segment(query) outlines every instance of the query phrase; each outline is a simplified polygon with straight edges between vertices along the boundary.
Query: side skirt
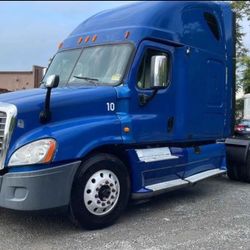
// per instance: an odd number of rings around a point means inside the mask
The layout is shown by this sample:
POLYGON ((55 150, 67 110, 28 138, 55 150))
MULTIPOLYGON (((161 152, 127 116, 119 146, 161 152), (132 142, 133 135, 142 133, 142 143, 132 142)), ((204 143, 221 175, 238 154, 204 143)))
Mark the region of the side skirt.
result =
POLYGON ((145 192, 137 193, 132 193, 132 199, 143 199, 148 198, 176 189, 186 186, 195 184, 195 183, 203 180, 210 177, 220 175, 226 173, 226 170, 218 169, 214 169, 196 174, 183 179, 177 179, 169 181, 158 183, 151 185, 145 186, 145 192))

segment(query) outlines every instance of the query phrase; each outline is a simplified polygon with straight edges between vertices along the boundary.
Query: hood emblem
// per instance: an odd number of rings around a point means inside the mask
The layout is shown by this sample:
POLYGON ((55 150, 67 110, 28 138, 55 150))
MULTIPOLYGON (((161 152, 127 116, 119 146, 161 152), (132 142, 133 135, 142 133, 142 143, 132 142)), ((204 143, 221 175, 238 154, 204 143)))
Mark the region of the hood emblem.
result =
POLYGON ((17 123, 17 127, 22 128, 24 128, 25 124, 24 125, 24 120, 20 119, 18 119, 17 123))

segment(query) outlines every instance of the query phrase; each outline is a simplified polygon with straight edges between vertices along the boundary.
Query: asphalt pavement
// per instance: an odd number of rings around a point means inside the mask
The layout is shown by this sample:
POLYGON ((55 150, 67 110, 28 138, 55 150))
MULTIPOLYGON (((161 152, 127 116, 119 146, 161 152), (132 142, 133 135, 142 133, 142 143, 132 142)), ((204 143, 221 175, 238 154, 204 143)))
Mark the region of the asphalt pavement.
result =
POLYGON ((57 212, 43 213, 18 212, 5 209, 0 209, 0 249, 83 249, 113 249, 117 250, 148 249, 152 250, 163 249, 250 249, 250 184, 236 182, 230 181, 226 176, 209 179, 201 182, 194 186, 174 191, 155 198, 144 204, 130 205, 128 209, 115 225, 105 229, 96 231, 87 231, 79 229, 72 225, 65 214, 57 212))

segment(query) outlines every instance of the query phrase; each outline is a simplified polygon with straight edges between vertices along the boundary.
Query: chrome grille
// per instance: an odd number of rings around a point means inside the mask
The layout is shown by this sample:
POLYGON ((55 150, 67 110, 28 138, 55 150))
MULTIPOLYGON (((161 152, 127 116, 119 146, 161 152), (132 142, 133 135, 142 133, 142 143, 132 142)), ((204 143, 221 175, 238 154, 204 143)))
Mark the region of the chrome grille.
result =
POLYGON ((7 114, 4 112, 0 111, 0 155, 1 155, 3 147, 4 137, 7 117, 7 114))
POLYGON ((0 169, 3 169, 5 165, 6 156, 8 151, 10 141, 12 133, 14 129, 16 122, 17 109, 15 105, 0 102, 0 169))

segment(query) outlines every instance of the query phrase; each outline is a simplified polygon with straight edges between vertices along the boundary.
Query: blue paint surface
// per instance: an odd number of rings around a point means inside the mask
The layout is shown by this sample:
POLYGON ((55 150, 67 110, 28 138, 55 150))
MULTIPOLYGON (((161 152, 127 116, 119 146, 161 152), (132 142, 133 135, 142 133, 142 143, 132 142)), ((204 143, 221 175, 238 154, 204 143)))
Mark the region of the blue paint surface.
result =
POLYGON ((130 161, 132 168, 131 176, 132 182, 132 192, 135 193, 146 192, 150 192, 150 190, 145 189, 145 186, 177 179, 182 179, 204 171, 215 169, 226 169, 225 162, 225 144, 212 144, 208 145, 200 146, 198 152, 194 147, 182 148, 170 147, 171 155, 179 157, 175 159, 169 159, 151 162, 145 162, 140 160, 137 155, 135 150, 131 149, 127 151, 130 161))
MULTIPOLYGON (((112 43, 129 43, 133 45, 134 52, 121 86, 111 87, 105 86, 73 87, 65 86, 53 90, 51 103, 52 121, 44 125, 39 122, 39 114, 43 108, 46 90, 41 88, 33 90, 21 91, 0 95, 0 102, 14 103, 18 110, 17 118, 24 121, 24 128, 16 127, 12 137, 6 163, 15 150, 28 143, 38 139, 51 137, 57 140, 57 150, 52 164, 44 167, 52 167, 61 163, 81 159, 93 150, 101 146, 110 145, 128 146, 132 149, 126 151, 131 163, 132 188, 134 192, 145 191, 144 186, 163 181, 186 177, 212 168, 225 168, 225 152, 224 145, 214 143, 218 139, 226 138, 231 132, 232 106, 232 77, 233 73, 232 62, 233 53, 232 28, 232 13, 228 5, 223 3, 203 2, 145 2, 100 13, 83 22, 65 40, 62 47, 58 52, 65 50, 112 43), (158 50, 168 54, 170 58, 170 82, 167 88, 159 90, 153 100, 143 107, 139 106, 139 95, 143 94, 150 95, 153 90, 142 90, 137 87, 138 70, 144 54, 149 49, 158 50), (201 154, 195 154, 193 147, 171 147, 172 154, 178 155, 178 159, 145 164, 139 161, 133 148, 141 146, 156 146, 160 144, 196 143, 201 141, 211 141, 211 145, 201 146, 201 154), (213 13, 219 23, 220 39, 216 40, 204 18, 204 12, 213 13), (116 107, 115 111, 107 111, 107 102, 113 102, 116 107), (168 132, 167 123, 170 118, 174 118, 173 129, 168 132), (84 39, 90 35, 90 42, 78 44, 79 37, 84 39), (124 127, 130 127, 130 133, 124 133, 124 127), (91 38, 97 34, 97 40, 92 43, 91 38), (126 31, 130 32, 129 38, 125 38, 126 31)), ((9 171, 27 171, 42 167, 27 166, 20 168, 13 168, 9 171)))

